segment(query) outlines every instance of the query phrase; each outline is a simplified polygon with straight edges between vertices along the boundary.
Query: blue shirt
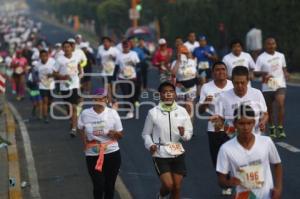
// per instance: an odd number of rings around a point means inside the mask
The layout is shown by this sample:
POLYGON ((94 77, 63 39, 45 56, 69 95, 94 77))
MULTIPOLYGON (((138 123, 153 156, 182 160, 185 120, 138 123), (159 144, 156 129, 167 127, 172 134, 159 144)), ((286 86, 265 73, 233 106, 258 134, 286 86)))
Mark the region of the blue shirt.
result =
POLYGON ((213 46, 207 45, 204 47, 199 47, 195 48, 193 52, 193 56, 197 58, 197 62, 205 61, 209 62, 209 65, 212 66, 213 62, 205 55, 205 51, 206 52, 212 55, 216 54, 216 52, 213 46))
POLYGON ((139 47, 133 47, 135 48, 131 49, 137 53, 140 60, 141 61, 143 61, 146 57, 145 53, 143 49, 139 47))

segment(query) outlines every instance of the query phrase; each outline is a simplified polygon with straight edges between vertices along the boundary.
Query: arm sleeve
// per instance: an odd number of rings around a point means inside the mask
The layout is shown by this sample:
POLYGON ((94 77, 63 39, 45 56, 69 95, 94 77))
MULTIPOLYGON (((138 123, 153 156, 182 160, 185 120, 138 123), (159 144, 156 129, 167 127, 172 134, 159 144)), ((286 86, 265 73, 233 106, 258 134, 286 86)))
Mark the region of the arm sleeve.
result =
POLYGON ((219 151, 217 158, 216 171, 223 174, 228 174, 229 172, 229 159, 227 154, 225 150, 224 151, 224 147, 221 147, 221 149, 219 151))
POLYGON ((262 61, 260 57, 258 57, 256 63, 256 71, 262 71, 262 67, 263 69, 262 65, 263 65, 262 61))
POLYGON ((285 68, 287 67, 285 56, 282 54, 282 67, 285 68))
POLYGON ((248 55, 249 63, 249 68, 255 71, 258 70, 255 68, 257 68, 255 63, 253 59, 250 55, 248 55))
POLYGON ((84 128, 83 116, 83 112, 79 115, 78 119, 77 126, 78 129, 83 130, 84 128))
POLYGON ((199 103, 202 104, 204 103, 206 96, 206 91, 205 93, 206 87, 204 84, 202 88, 201 87, 200 96, 199 103))
POLYGON ((145 121, 144 130, 143 128, 142 136, 144 140, 144 142, 145 148, 149 150, 152 145, 154 145, 154 143, 152 139, 153 127, 154 125, 152 117, 150 113, 149 112, 145 121))
POLYGON ((123 131, 123 128, 121 120, 119 115, 114 109, 113 112, 115 122, 114 126, 114 130, 119 132, 123 131))
POLYGON ((185 109, 184 110, 184 114, 186 119, 185 119, 184 123, 184 127, 185 131, 183 136, 181 136, 181 137, 183 141, 187 141, 191 139, 193 134, 193 128, 191 120, 189 115, 185 109))
POLYGON ((268 137, 269 145, 269 160, 271 164, 276 164, 281 163, 281 160, 279 154, 273 141, 269 138, 268 137))

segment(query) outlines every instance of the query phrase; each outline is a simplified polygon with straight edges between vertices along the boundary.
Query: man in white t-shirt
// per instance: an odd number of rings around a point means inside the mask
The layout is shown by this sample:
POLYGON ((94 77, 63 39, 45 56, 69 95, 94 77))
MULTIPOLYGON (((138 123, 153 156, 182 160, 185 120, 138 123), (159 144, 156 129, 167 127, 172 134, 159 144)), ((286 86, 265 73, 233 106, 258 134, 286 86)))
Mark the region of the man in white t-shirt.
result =
POLYGON ((49 52, 45 50, 41 50, 39 54, 40 54, 40 59, 37 63, 34 68, 34 70, 38 72, 39 86, 40 94, 42 98, 42 109, 44 121, 46 123, 50 122, 49 121, 48 114, 48 110, 50 103, 51 105, 52 97, 52 92, 55 88, 55 84, 52 73, 56 70, 56 66, 55 68, 56 61, 51 57, 50 58, 49 52))
POLYGON ((286 137, 283 126, 284 121, 284 117, 285 107, 284 109, 286 90, 286 79, 289 78, 289 73, 287 72, 285 56, 281 53, 276 51, 277 46, 276 42, 274 38, 267 38, 265 41, 265 51, 258 58, 256 63, 257 65, 257 70, 261 73, 263 77, 262 90, 268 107, 269 115, 269 124, 270 136, 273 138, 277 137, 282 138, 286 137), (278 106, 277 117, 278 121, 278 125, 276 129, 274 124, 273 111, 273 103, 277 102, 278 106))
POLYGON ((97 57, 100 61, 101 68, 102 74, 106 80, 109 89, 108 92, 108 99, 110 104, 114 103, 113 102, 112 83, 112 82, 116 80, 117 71, 118 71, 116 64, 116 59, 119 53, 120 53, 118 49, 114 46, 112 46, 112 41, 110 37, 103 37, 102 40, 102 45, 98 47, 97 57))
POLYGON ((196 41, 196 33, 194 32, 190 32, 188 35, 187 41, 183 44, 186 46, 190 53, 194 53, 193 52, 195 48, 199 47, 199 43, 200 42, 196 41))
POLYGON ((236 199, 245 198, 272 199, 280 199, 282 191, 282 178, 283 174, 281 161, 274 143, 269 137, 256 135, 253 131, 255 124, 255 111, 249 106, 244 104, 234 109, 234 125, 238 133, 236 137, 222 145, 218 155, 216 171, 218 172, 218 178, 219 184, 223 187, 236 187, 236 199), (273 184, 272 172, 270 166, 272 163, 275 180, 273 184), (231 177, 229 179, 228 177, 229 172, 231 177))
MULTIPOLYGON (((233 88, 232 82, 227 79, 227 69, 225 63, 221 62, 216 62, 212 67, 212 74, 213 80, 209 82, 204 84, 201 89, 199 104, 200 104, 199 109, 199 113, 202 114, 206 112, 210 115, 215 115, 215 103, 221 93, 228 90, 233 88)), ((217 154, 222 144, 230 139, 222 128, 220 132, 215 132, 214 124, 210 121, 208 121, 207 131, 209 140, 209 145, 210 153, 212 161, 214 168, 216 167, 217 154)), ((223 189, 222 192, 223 196, 231 193, 231 189, 223 189)))
MULTIPOLYGON (((138 101, 139 96, 135 95, 135 92, 137 88, 136 83, 136 66, 140 61, 138 57, 138 54, 134 51, 130 50, 130 45, 129 41, 126 40, 122 42, 122 44, 123 52, 118 54, 117 58, 116 59, 116 63, 119 67, 119 71, 117 76, 119 80, 126 81, 119 84, 121 89, 124 96, 124 100, 133 105, 138 101)), ((131 119, 134 117, 133 110, 131 110, 127 113, 126 117, 127 119, 131 119)))
POLYGON ((254 132, 261 135, 265 130, 265 126, 268 120, 268 116, 267 107, 263 96, 261 91, 257 89, 248 86, 249 78, 249 72, 247 68, 243 66, 238 66, 233 69, 232 78, 233 88, 220 94, 216 105, 217 111, 216 111, 218 116, 213 116, 212 121, 216 123, 215 125, 216 131, 220 130, 224 127, 227 134, 231 136, 236 132, 233 123, 233 111, 242 104, 251 105, 255 111, 256 115, 255 120, 256 118, 256 123, 254 132))
POLYGON ((75 39, 71 38, 70 39, 69 37, 68 42, 71 43, 73 52, 73 56, 74 56, 78 57, 76 58, 80 60, 80 65, 82 68, 86 66, 87 64, 87 58, 85 54, 82 49, 78 48, 76 48, 76 43, 75 39))
POLYGON ((64 52, 64 56, 60 56, 56 61, 56 67, 54 75, 60 83, 60 90, 63 96, 65 101, 71 103, 72 107, 71 115, 71 129, 70 134, 72 138, 76 135, 77 119, 77 106, 79 102, 80 98, 78 94, 78 90, 80 89, 80 79, 83 75, 83 68, 79 66, 81 61, 78 57, 73 54, 73 50, 72 43, 65 41, 62 45, 64 52))
POLYGON ((246 49, 252 56, 254 60, 256 60, 258 56, 262 49, 262 32, 260 29, 256 28, 254 24, 252 24, 250 25, 250 29, 247 33, 246 38, 246 49))
POLYGON ((250 54, 245 52, 243 52, 243 45, 241 41, 239 40, 233 40, 230 45, 231 49, 231 53, 228 54, 224 56, 223 61, 226 64, 228 72, 228 77, 231 78, 233 68, 237 66, 243 66, 247 67, 250 73, 250 79, 252 79, 252 71, 254 71, 256 67, 256 66, 250 54))

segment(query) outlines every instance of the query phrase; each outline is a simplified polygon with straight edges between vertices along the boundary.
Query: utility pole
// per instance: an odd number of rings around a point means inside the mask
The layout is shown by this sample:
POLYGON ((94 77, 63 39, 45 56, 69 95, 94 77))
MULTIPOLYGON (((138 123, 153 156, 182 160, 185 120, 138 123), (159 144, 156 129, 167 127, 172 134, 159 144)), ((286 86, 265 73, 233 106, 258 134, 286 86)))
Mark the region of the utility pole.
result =
MULTIPOLYGON (((131 0, 131 11, 133 12, 137 12, 136 8, 137 4, 137 0, 131 0)), ((138 25, 138 21, 137 17, 134 17, 130 20, 132 20, 132 27, 136 28, 138 25)))

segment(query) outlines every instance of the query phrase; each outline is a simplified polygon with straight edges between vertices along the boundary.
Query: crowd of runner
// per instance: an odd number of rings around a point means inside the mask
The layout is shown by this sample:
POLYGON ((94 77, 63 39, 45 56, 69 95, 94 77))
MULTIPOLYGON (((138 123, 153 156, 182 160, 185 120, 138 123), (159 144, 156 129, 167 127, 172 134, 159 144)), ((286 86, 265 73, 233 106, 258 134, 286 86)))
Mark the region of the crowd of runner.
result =
POLYGON ((107 36, 102 38, 100 46, 95 51, 80 34, 52 46, 39 34, 43 24, 36 23, 26 16, 0 17, 1 64, 7 79, 11 84, 11 91, 18 101, 24 100, 26 90, 32 103, 32 116, 46 123, 50 122, 49 110, 52 102, 62 99, 69 104, 65 107, 70 115, 70 134, 73 138, 79 133, 84 141, 87 166, 94 186, 94 199, 112 199, 114 195, 114 185, 122 162, 118 142, 123 137, 123 127, 118 111, 120 100, 128 112, 122 119, 134 119, 134 108, 139 106, 141 92, 149 92, 148 81, 160 81, 159 92, 160 100, 158 105, 149 110, 142 133, 146 148, 152 155, 155 169, 161 181, 161 189, 156 197, 179 199, 182 180, 187 172, 185 165, 185 151, 181 143, 193 138, 193 125, 196 113, 207 116, 208 120, 207 130, 210 154, 224 195, 237 194, 236 198, 242 198, 246 195, 253 195, 259 199, 277 199, 281 197, 282 185, 282 171, 280 158, 273 142, 267 135, 273 138, 285 138, 284 121, 284 108, 286 89, 286 80, 288 76, 284 54, 277 51, 276 39, 270 37, 265 39, 264 48, 258 56, 245 52, 241 40, 233 40, 230 44, 231 51, 223 57, 218 57, 216 50, 208 42, 208 38, 204 35, 197 36, 195 32, 190 32, 185 43, 183 38, 177 37, 172 48, 165 38, 160 38, 155 53, 151 54, 142 38, 125 39, 117 43, 107 36), (252 88, 250 81, 259 76, 262 81, 261 89, 252 88), (149 76, 147 72, 151 66, 159 70, 159 80, 149 76), (94 102, 92 106, 82 110, 82 103, 87 95, 94 102), (117 81, 117 90, 121 90, 124 100, 116 97, 114 85, 117 81), (102 82, 101 86, 92 84, 95 73, 102 82), (274 165, 274 184, 271 173, 270 164, 274 165), (277 111, 273 108, 275 101, 277 111))

